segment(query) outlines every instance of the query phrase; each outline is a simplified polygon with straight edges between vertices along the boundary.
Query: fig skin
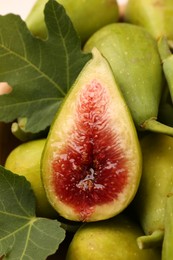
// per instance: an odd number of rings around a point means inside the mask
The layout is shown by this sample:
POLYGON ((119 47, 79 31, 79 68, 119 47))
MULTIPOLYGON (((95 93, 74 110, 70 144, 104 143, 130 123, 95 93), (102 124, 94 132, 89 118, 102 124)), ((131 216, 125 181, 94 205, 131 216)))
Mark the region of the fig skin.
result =
POLYGON ((38 139, 40 140, 29 141, 25 143, 23 143, 19 145, 11 151, 7 158, 5 162, 5 168, 19 175, 25 176, 28 181, 30 182, 36 198, 36 212, 37 216, 44 217, 54 218, 58 215, 56 211, 52 208, 46 197, 46 195, 42 184, 40 172, 40 164, 41 156, 46 140, 47 139, 38 139))
POLYGON ((167 38, 171 45, 173 44, 173 29, 172 31, 173 23, 173 4, 172 0, 156 0, 158 1, 152 0, 128 0, 126 7, 124 16, 124 20, 128 23, 136 24, 146 28, 153 36, 156 40, 163 36, 167 38))
POLYGON ((129 110, 117 85, 109 65, 97 49, 92 50, 93 58, 87 63, 74 84, 71 88, 55 117, 50 129, 42 158, 41 168, 43 183, 49 200, 51 204, 61 216, 69 220, 90 222, 109 218, 114 216, 126 208, 130 203, 134 197, 140 181, 142 164, 141 154, 138 137, 134 123, 129 110))
POLYGON ((144 137, 140 140, 142 153, 143 163, 143 167, 141 180, 138 191, 135 198, 133 202, 134 209, 137 215, 146 236, 138 239, 138 241, 141 247, 151 247, 158 244, 162 244, 163 240, 165 226, 164 222, 166 202, 173 184, 173 137, 161 134, 152 134, 150 133, 144 137))
POLYGON ((66 260, 93 260, 91 259, 99 260, 103 260, 107 259, 112 260, 127 260, 131 259, 136 260, 161 260, 160 250, 154 249, 148 249, 142 250, 138 248, 136 241, 137 237, 143 234, 142 230, 138 224, 128 217, 123 215, 119 215, 112 219, 98 222, 94 223, 86 223, 78 229, 73 238, 68 248, 67 253, 66 260))
MULTIPOLYGON (((56 0, 59 4, 63 5, 73 24, 76 30, 79 35, 82 42, 83 43, 97 30, 107 24, 118 21, 119 17, 119 12, 118 5, 116 0, 102 0, 104 1, 96 0, 90 0, 84 1, 78 0, 72 1, 74 0, 56 0)), ((43 12, 45 4, 46 4, 47 0, 37 0, 26 19, 26 23, 28 27, 33 34, 42 38, 47 38, 47 33, 46 26, 44 22, 44 16, 43 12)))
MULTIPOLYGON (((143 28, 135 25, 123 23, 114 23, 105 26, 94 33, 86 43, 84 47, 84 52, 90 52, 95 46, 109 62, 117 82, 130 109, 133 119, 138 130, 146 130, 148 126, 147 125, 150 120, 154 125, 158 115, 158 111, 163 85, 163 78, 161 62, 157 44, 153 37, 143 28)), ((170 132, 173 132, 172 128, 170 132)), ((159 123, 157 121, 158 127, 159 123)))

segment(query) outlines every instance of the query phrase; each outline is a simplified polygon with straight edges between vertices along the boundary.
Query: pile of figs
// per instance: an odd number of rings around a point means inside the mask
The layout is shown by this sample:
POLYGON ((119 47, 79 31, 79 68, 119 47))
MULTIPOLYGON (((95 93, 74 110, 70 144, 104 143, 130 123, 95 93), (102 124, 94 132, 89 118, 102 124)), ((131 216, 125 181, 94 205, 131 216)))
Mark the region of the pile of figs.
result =
MULTIPOLYGON (((92 54, 91 60, 85 65, 67 94, 57 113, 42 147, 37 155, 40 172, 40 177, 39 181, 44 191, 43 197, 47 206, 42 208, 41 214, 62 221, 62 225, 70 235, 71 239, 67 248, 66 260, 127 260, 132 259, 151 260, 173 260, 173 111, 173 0, 129 0, 122 11, 116 0, 101 0, 74 1, 58 0, 64 6, 81 39, 83 52, 92 54), (50 216, 48 211, 50 205, 50 216)), ((43 19, 43 9, 46 1, 38 0, 25 22, 32 32, 40 37, 46 37, 46 29, 43 19)), ((20 167, 16 169, 11 166, 15 156, 15 162, 21 153, 13 155, 14 149, 6 160, 6 167, 14 172, 20 172, 20 167)), ((31 150, 35 148, 32 141, 28 141, 31 150)), ((28 155, 29 161, 34 160, 35 155, 28 155)), ((25 175, 30 167, 26 168, 21 174, 25 175)), ((39 140, 35 140, 34 145, 39 145, 39 140)), ((57 259, 61 259, 61 255, 57 255, 57 259)), ((34 190, 37 198, 37 189, 34 190)), ((30 184, 34 183, 33 177, 30 184)))

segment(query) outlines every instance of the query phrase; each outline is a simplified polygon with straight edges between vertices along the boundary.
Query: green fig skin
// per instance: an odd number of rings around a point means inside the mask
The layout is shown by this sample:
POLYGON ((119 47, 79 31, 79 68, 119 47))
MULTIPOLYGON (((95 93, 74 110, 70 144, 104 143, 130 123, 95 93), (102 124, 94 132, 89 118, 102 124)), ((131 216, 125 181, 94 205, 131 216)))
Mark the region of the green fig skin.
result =
MULTIPOLYGON (((144 137, 140 140, 142 153, 143 163, 143 167, 141 180, 138 191, 135 198, 133 202, 135 211, 137 215, 145 234, 145 235, 149 237, 144 238, 148 244, 147 248, 151 242, 151 246, 154 246, 155 243, 158 244, 160 238, 160 243, 162 243, 165 226, 164 222, 165 214, 165 209, 167 198, 173 185, 173 138, 169 136, 161 134, 151 134, 151 133, 144 137), (147 239, 151 240, 148 243, 147 240, 147 239)), ((145 247, 145 245, 141 245, 141 247, 145 247)))
POLYGON ((106 26, 94 33, 86 43, 84 47, 84 52, 89 52, 95 46, 109 62, 114 74, 116 80, 130 109, 135 123, 138 130, 142 130, 144 122, 150 119, 156 119, 158 115, 158 109, 162 91, 163 84, 162 69, 160 58, 158 51, 156 42, 150 34, 142 27, 124 23, 115 23, 106 26))
POLYGON ((129 110, 117 85, 110 67, 108 63, 95 47, 92 52, 93 58, 88 62, 71 88, 60 108, 51 126, 43 153, 41 167, 43 184, 50 203, 61 216, 69 220, 86 222, 97 221, 115 216, 128 206, 135 195, 140 181, 142 164, 141 153, 136 129, 129 110))
MULTIPOLYGON (((83 43, 97 30, 107 24, 118 21, 119 17, 119 12, 118 5, 116 0, 102 0, 104 1, 96 0, 90 0, 84 1, 78 0, 72 1, 74 0, 56 0, 59 4, 63 5, 73 24, 81 39, 82 43, 83 43)), ((47 0, 37 0, 26 19, 26 23, 31 32, 35 35, 42 38, 47 38, 47 33, 46 26, 44 22, 44 15, 43 10, 47 0)))
POLYGON ((129 259, 138 260, 160 260, 161 256, 160 251, 156 249, 148 249, 142 250, 138 248, 136 241, 137 237, 143 234, 142 230, 135 222, 126 216, 120 215, 112 219, 95 223, 87 223, 80 227, 74 236, 69 246, 67 253, 66 260, 103 260, 107 259, 112 260, 131 260, 129 259))
POLYGON ((166 36, 170 42, 173 42, 173 29, 172 31, 173 23, 173 1, 171 0, 157 0, 159 1, 151 0, 128 0, 126 7, 124 18, 125 21, 129 23, 136 24, 144 27, 152 34, 155 39, 159 39, 162 36, 166 36))

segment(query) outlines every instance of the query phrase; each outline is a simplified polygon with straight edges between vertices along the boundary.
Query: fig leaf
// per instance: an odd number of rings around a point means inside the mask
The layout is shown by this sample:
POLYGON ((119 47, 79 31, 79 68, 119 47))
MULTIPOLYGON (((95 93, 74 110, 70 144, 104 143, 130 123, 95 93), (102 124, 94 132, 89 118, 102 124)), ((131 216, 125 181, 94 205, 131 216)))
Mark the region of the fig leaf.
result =
POLYGON ((48 256, 56 252, 58 248, 60 243, 64 240, 65 236, 65 231, 60 227, 60 223, 56 220, 53 220, 41 218, 37 218, 35 215, 35 200, 34 195, 29 182, 23 176, 19 176, 11 172, 0 166, 0 191, 1 189, 0 198, 0 257, 4 255, 4 259, 37 259, 44 260, 48 256))
POLYGON ((79 73, 87 61, 91 58, 91 54, 87 55, 82 53, 80 40, 74 28, 70 19, 66 14, 64 7, 53 0, 47 2, 44 10, 45 14, 45 20, 48 32, 48 37, 45 41, 34 37, 27 28, 26 24, 18 15, 8 14, 0 17, 0 82, 6 82, 13 88, 10 92, 0 96, 0 121, 7 122, 11 122, 19 117, 27 117, 26 131, 36 133, 47 128, 50 124, 61 102, 79 73))

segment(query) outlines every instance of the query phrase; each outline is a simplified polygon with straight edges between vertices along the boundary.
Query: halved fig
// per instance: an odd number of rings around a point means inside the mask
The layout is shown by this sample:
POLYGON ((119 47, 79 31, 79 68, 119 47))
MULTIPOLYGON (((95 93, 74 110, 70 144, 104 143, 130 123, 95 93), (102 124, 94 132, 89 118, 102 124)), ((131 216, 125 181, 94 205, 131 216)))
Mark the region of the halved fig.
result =
POLYGON ((85 66, 76 80, 56 116, 49 133, 42 158, 42 180, 49 200, 52 205, 60 215, 67 219, 77 221, 96 221, 106 219, 114 216, 120 212, 129 205, 137 191, 141 175, 141 152, 135 126, 128 108, 121 93, 108 63, 95 47, 92 52, 93 57, 85 66))

